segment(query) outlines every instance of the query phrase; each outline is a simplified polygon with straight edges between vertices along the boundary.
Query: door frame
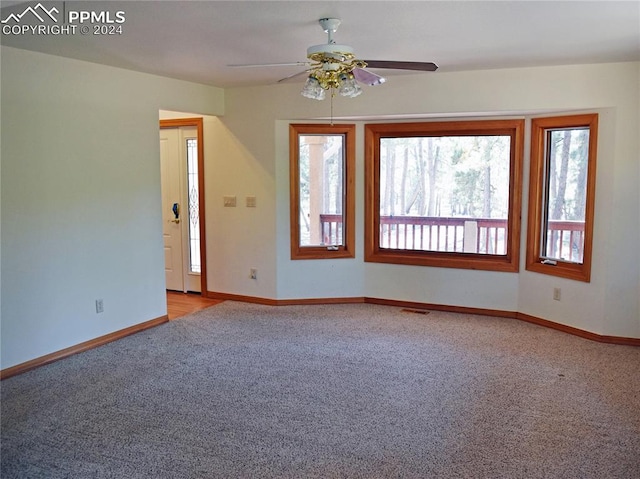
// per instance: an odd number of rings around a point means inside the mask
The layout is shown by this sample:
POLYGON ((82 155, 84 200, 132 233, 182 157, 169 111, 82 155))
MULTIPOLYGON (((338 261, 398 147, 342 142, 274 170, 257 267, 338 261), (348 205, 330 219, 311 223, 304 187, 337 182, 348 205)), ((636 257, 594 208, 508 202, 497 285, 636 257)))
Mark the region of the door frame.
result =
POLYGON ((204 150, 203 127, 203 118, 195 117, 197 118, 183 118, 177 119, 159 120, 159 129, 177 128, 187 126, 196 127, 197 131, 198 139, 197 149, 198 153, 198 176, 199 216, 200 250, 201 270, 200 274, 201 280, 201 296, 208 297, 207 287, 206 246, 205 224, 204 171, 204 150))

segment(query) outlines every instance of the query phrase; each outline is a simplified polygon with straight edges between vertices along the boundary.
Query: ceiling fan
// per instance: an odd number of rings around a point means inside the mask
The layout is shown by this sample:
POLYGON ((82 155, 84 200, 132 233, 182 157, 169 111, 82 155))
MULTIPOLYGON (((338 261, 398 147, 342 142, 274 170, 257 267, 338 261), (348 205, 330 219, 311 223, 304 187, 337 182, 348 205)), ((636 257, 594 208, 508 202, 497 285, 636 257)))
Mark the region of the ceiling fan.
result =
POLYGON ((233 67, 290 66, 307 66, 306 70, 283 78, 278 82, 283 82, 292 78, 306 74, 307 79, 301 94, 308 98, 320 100, 325 98, 326 91, 335 89, 341 96, 354 97, 362 93, 359 83, 372 86, 381 84, 385 82, 385 78, 370 71, 365 68, 425 71, 435 71, 439 67, 434 63, 428 62, 361 60, 356 58, 351 46, 338 44, 334 41, 333 36, 341 23, 341 19, 331 18, 323 18, 318 21, 323 30, 329 36, 326 44, 310 46, 307 50, 307 61, 284 63, 241 65, 227 65, 233 67))

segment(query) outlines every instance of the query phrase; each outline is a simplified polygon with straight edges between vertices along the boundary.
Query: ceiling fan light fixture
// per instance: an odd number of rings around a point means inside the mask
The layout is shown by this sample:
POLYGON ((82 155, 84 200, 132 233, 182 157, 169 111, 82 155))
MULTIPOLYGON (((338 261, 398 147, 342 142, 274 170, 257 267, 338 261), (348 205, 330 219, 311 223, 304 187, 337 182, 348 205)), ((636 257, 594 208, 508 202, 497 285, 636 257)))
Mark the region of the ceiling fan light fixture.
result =
POLYGON ((307 98, 318 100, 323 100, 325 97, 325 91, 318 80, 313 74, 308 77, 304 86, 301 92, 301 95, 307 98))
POLYGON ((355 80, 353 73, 341 73, 338 78, 338 93, 343 96, 353 98, 361 94, 362 90, 355 80))

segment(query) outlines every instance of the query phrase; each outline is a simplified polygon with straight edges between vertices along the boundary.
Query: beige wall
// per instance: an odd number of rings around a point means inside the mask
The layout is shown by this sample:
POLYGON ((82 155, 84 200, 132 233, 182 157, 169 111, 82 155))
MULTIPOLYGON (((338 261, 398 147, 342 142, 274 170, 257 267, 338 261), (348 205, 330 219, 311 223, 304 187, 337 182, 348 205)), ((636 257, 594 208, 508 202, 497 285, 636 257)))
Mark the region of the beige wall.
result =
POLYGON ((638 246, 640 242, 639 67, 637 63, 575 66, 397 76, 353 99, 335 99, 335 117, 357 118, 357 207, 356 258, 326 261, 290 261, 289 253, 288 121, 316 121, 329 116, 329 101, 317 102, 299 96, 300 84, 223 90, 72 60, 2 47, 1 98, 1 267, 2 369, 165 314, 157 121, 159 109, 205 114, 205 176, 209 291, 276 299, 366 296, 521 312, 601 334, 640 337, 640 279, 638 246), (592 283, 586 284, 522 271, 516 274, 363 263, 363 125, 368 119, 509 116, 530 117, 544 112, 597 111, 601 113, 592 283), (223 208, 223 195, 237 195, 237 208, 223 208), (247 195, 257 196, 257 209, 243 206, 247 195), (553 287, 562 287, 562 302, 552 301, 553 287), (104 299, 105 313, 96 314, 94 300, 104 299), (248 279, 249 268, 258 268, 258 280, 248 279))
POLYGON ((158 127, 158 109, 165 108, 222 115, 224 106, 223 91, 219 89, 31 52, 2 47, 1 56, 1 270, 3 280, 1 286, 1 368, 5 368, 166 314, 160 199, 160 177, 158 127), (104 299, 104 313, 96 314, 95 299, 104 299))
MULTIPOLYGON (((275 196, 254 225, 254 231, 271 231, 268 235, 254 237, 241 261, 246 265, 261 261, 252 249, 268 242, 276 256, 276 299, 364 296, 520 312, 601 334, 640 337, 640 310, 638 302, 639 252, 633 245, 640 244, 638 183, 640 162, 638 152, 638 63, 586 65, 395 76, 382 86, 368 88, 356 99, 335 98, 334 113, 337 118, 355 119, 358 126, 357 177, 357 250, 355 259, 324 261, 293 261, 289 260, 288 121, 312 120, 329 116, 329 101, 317 102, 300 97, 298 84, 253 88, 230 89, 225 92, 227 111, 222 121, 232 135, 242 143, 244 161, 264 173, 259 179, 266 191, 275 190, 275 196), (524 259, 519 274, 363 263, 363 125, 366 120, 471 117, 525 117, 528 124, 533 115, 595 110, 601 114, 592 283, 587 284, 524 271, 524 259), (552 301, 553 287, 562 287, 562 301, 552 301), (272 229, 274 214, 276 229, 272 229)), ((215 288, 224 292, 272 297, 271 288, 253 290, 241 267, 238 275, 228 277, 215 288)), ((524 199, 527 192, 529 157, 527 132, 526 141, 524 199)), ((233 170, 228 170, 228 181, 234 181, 233 170)), ((523 249, 527 223, 523 220, 523 249)), ((526 219, 526 200, 522 212, 526 219)))

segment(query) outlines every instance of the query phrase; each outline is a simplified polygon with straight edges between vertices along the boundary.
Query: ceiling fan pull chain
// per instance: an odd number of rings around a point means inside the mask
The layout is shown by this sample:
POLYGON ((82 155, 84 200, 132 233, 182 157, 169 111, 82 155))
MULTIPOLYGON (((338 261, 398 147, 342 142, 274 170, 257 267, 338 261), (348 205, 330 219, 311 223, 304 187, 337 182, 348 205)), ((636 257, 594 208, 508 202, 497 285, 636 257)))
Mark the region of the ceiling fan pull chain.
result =
POLYGON ((335 89, 331 88, 330 101, 330 125, 333 126, 333 104, 334 90, 335 89))

